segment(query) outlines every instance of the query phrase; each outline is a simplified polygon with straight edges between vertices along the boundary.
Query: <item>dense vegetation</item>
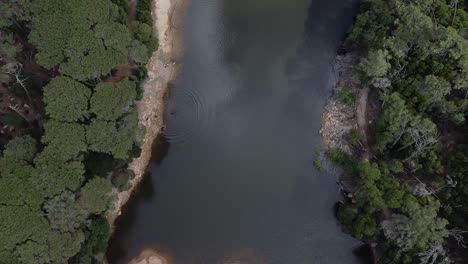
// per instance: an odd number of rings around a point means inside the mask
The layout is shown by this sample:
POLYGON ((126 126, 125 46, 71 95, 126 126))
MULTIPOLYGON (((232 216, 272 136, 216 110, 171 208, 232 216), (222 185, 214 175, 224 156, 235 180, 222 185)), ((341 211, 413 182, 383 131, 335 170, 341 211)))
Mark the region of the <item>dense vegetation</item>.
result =
POLYGON ((158 45, 152 34, 150 10, 150 1, 139 1, 135 20, 128 13, 128 1, 116 0, 0 0, 0 113, 3 117, 0 121, 0 208, 0 264, 63 263, 96 263, 94 255, 105 251, 110 233, 107 221, 103 219, 103 214, 109 207, 112 188, 124 189, 132 174, 125 165, 139 152, 137 117, 134 102, 141 95, 140 82, 145 76, 143 65, 158 45))
POLYGON ((363 87, 370 86, 380 99, 380 113, 371 128, 370 143, 371 160, 359 160, 359 151, 356 147, 356 157, 351 157, 337 149, 329 152, 330 159, 344 167, 347 175, 353 179, 347 186, 349 200, 339 206, 338 215, 344 229, 358 239, 375 244, 379 263, 405 264, 416 263, 427 264, 459 262, 465 263, 460 254, 464 249, 464 237, 468 228, 468 133, 467 119, 468 75, 468 3, 456 0, 365 0, 345 44, 347 51, 360 54, 362 62, 354 69, 360 78, 363 87))

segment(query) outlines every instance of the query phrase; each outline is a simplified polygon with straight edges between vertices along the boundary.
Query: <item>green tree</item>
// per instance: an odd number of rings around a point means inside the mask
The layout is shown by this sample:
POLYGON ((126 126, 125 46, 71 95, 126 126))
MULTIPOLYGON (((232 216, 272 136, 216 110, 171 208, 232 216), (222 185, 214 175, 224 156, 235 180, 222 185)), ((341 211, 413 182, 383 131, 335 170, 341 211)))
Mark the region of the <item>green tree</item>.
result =
POLYGON ((5 148, 4 153, 3 151, 3 156, 7 158, 12 158, 16 160, 23 160, 21 161, 31 162, 35 156, 37 151, 36 145, 36 141, 30 135, 23 136, 17 137, 9 141, 5 148))
POLYGON ((94 254, 95 254, 107 251, 108 241, 110 238, 110 228, 108 223, 104 218, 99 218, 93 221, 85 232, 86 238, 86 244, 94 254))
POLYGON ((431 105, 435 103, 440 102, 446 96, 450 93, 451 89, 450 83, 444 79, 433 75, 428 75, 418 84, 419 92, 423 97, 427 104, 431 105))
POLYGON ((40 239, 44 237, 48 229, 47 222, 40 210, 32 208, 28 206, 8 206, 0 205, 0 233, 2 238, 0 241, 0 251, 7 250, 13 250, 16 245, 31 239, 40 239))
POLYGON ((424 206, 414 203, 409 204, 407 215, 395 214, 388 220, 382 221, 382 226, 385 236, 393 243, 404 251, 408 251, 416 248, 421 251, 426 249, 431 245, 441 245, 445 239, 450 235, 446 228, 448 221, 442 218, 437 217, 437 213, 439 208, 439 204, 434 202, 424 206))
POLYGON ((86 133, 86 137, 88 145, 90 150, 98 152, 105 153, 113 155, 116 159, 127 159, 132 148, 133 144, 133 139, 127 135, 127 131, 123 130, 118 130, 116 122, 109 122, 105 121, 95 120, 87 127, 86 133))
POLYGON ((46 105, 46 111, 48 115, 54 119, 61 121, 72 122, 82 120, 88 115, 88 102, 91 96, 91 90, 79 82, 67 77, 60 76, 53 79, 49 84, 44 87, 44 96, 43 100, 46 105))
POLYGON ((35 188, 45 197, 52 197, 61 193, 65 190, 76 191, 83 181, 84 167, 81 161, 65 161, 62 159, 57 159, 54 152, 50 153, 46 149, 35 158, 35 177, 32 178, 35 188))
POLYGON ((111 1, 107 0, 39 0, 33 2, 33 28, 29 36, 30 42, 38 48, 37 62, 46 68, 52 68, 58 65, 61 73, 79 80, 93 79, 110 73, 112 69, 127 62, 128 51, 122 47, 128 47, 130 40, 130 33, 126 27, 116 22, 118 9, 111 1))
POLYGON ((85 152, 87 149, 85 138, 85 128, 81 125, 77 123, 69 123, 61 122, 53 120, 48 120, 44 125, 45 132, 43 137, 42 142, 48 146, 48 151, 53 151, 57 153, 59 158, 66 160, 77 157, 80 152, 85 152))
POLYGON ((148 60, 150 55, 149 54, 148 48, 142 43, 136 40, 133 40, 129 49, 129 55, 132 60, 136 63, 140 65, 142 65, 146 64, 148 60))
POLYGON ((130 111, 136 97, 135 83, 127 79, 125 79, 115 86, 110 83, 102 83, 98 84, 93 95, 91 99, 91 111, 96 114, 97 118, 100 119, 110 121, 115 121, 125 113, 130 111))
POLYGON ((0 3, 2 7, 0 10, 0 28, 5 27, 11 26, 12 24, 21 22, 26 21, 30 19, 30 11, 29 7, 30 5, 30 0, 14 0, 16 1, 1 0, 0 3))
POLYGON ((84 234, 80 231, 73 233, 60 233, 52 231, 49 231, 48 235, 42 240, 31 240, 17 247, 16 252, 19 259, 24 263, 35 263, 39 264, 58 263, 67 263, 69 258, 77 254, 84 240, 84 234))
POLYGON ((81 190, 77 202, 77 207, 81 213, 92 214, 98 214, 102 212, 107 209, 110 201, 111 196, 110 196, 112 188, 110 181, 106 179, 98 177, 95 177, 88 182, 81 190))
POLYGON ((16 256, 11 251, 7 250, 0 250, 0 264, 18 264, 19 261, 18 260, 16 256))
POLYGON ((337 216, 343 226, 345 231, 349 233, 358 239, 371 238, 375 236, 377 232, 377 226, 374 215, 362 211, 353 204, 344 204, 339 207, 337 216))
POLYGON ((422 59, 431 54, 440 52, 440 50, 434 50, 434 46, 433 44, 440 34, 440 30, 435 27, 430 17, 425 14, 419 7, 413 4, 396 4, 396 10, 399 16, 399 22, 397 27, 393 34, 398 38, 413 46, 412 48, 417 52, 419 57, 422 59))
POLYGON ((372 78, 375 77, 381 77, 386 76, 388 72, 391 67, 390 63, 387 61, 388 51, 379 49, 377 50, 371 50, 366 57, 361 60, 360 66, 362 70, 367 76, 372 78))
POLYGON ((49 221, 51 229, 61 233, 66 232, 75 233, 85 221, 86 215, 81 214, 76 210, 75 203, 75 195, 69 191, 65 191, 65 192, 46 201, 44 205, 44 209, 46 213, 46 216, 49 221))
POLYGON ((158 43, 153 34, 153 30, 151 26, 151 24, 142 23, 137 21, 134 21, 130 26, 130 30, 134 39, 138 40, 146 46, 149 54, 156 50, 158 45, 158 43))
POLYGON ((9 157, 2 157, 0 160, 0 205, 21 206, 27 204, 33 207, 37 207, 42 203, 43 197, 37 191, 32 179, 33 179, 35 171, 31 165, 22 160, 16 160, 9 157))

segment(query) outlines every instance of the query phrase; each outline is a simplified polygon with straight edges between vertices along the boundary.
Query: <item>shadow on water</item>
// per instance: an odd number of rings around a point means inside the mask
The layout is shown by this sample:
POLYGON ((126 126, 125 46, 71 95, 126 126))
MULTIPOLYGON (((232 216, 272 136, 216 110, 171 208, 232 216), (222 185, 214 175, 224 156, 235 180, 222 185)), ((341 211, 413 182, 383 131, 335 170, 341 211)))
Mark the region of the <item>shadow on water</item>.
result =
POLYGON ((135 223, 135 212, 138 204, 146 201, 150 201, 157 197, 156 188, 155 190, 153 181, 158 179, 154 179, 151 174, 151 168, 160 164, 168 153, 170 144, 163 135, 159 135, 154 141, 152 145, 152 156, 150 162, 151 162, 147 169, 141 181, 135 189, 126 205, 122 209, 122 213, 116 220, 114 224, 115 229, 109 243, 108 249, 106 253, 106 256, 109 263, 113 263, 127 256, 128 254, 126 247, 121 244, 122 240, 119 239, 119 234, 125 234, 135 223))
POLYGON ((119 260, 127 256, 129 252, 127 252, 126 247, 120 243, 123 241, 120 239, 119 234, 126 233, 135 223, 135 219, 134 215, 137 205, 142 202, 151 200, 156 194, 153 188, 152 178, 149 172, 147 172, 127 203, 122 209, 122 213, 116 220, 114 226, 115 229, 111 238, 109 244, 106 255, 107 259, 109 263, 114 263, 119 260))

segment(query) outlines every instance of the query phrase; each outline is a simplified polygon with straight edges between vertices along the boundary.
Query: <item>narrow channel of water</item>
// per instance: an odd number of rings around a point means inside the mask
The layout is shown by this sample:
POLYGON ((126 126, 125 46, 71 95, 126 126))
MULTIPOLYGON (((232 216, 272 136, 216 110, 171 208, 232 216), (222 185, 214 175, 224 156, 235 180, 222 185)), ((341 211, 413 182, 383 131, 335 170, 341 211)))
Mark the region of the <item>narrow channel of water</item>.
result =
POLYGON ((336 51, 357 10, 358 0, 192 0, 187 16, 185 32, 187 49, 181 79, 174 87, 167 102, 167 126, 166 137, 170 146, 167 154, 160 164, 153 164, 141 191, 131 202, 117 223, 119 227, 110 245, 109 256, 110 263, 126 263, 146 248, 154 248, 173 257, 176 264, 256 263, 283 264, 359 264, 354 252, 360 244, 342 232, 334 217, 333 206, 340 199, 336 184, 336 176, 318 172, 313 166, 316 148, 320 147, 319 130, 324 103, 329 93, 332 67, 336 51))

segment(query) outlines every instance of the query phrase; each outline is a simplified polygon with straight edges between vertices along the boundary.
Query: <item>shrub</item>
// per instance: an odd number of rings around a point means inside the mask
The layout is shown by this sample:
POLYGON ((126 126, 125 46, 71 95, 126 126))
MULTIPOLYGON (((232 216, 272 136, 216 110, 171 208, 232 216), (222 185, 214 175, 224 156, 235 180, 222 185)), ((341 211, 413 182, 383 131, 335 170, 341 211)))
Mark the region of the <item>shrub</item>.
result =
POLYGON ((355 98, 351 91, 347 88, 346 89, 345 87, 341 89, 339 93, 339 98, 341 101, 343 103, 348 106, 350 106, 354 104, 355 100, 355 98))
POLYGON ((347 140, 350 145, 354 147, 356 147, 360 145, 364 140, 364 136, 358 129, 354 129, 354 128, 350 130, 347 136, 347 140))
POLYGON ((105 219, 100 218, 93 221, 85 233, 86 237, 86 242, 88 247, 94 254, 106 251, 108 243, 110 236, 110 227, 105 219))
POLYGON ((322 171, 320 172, 324 171, 324 168, 322 164, 321 163, 320 158, 316 158, 313 162, 314 166, 317 170, 322 171))

